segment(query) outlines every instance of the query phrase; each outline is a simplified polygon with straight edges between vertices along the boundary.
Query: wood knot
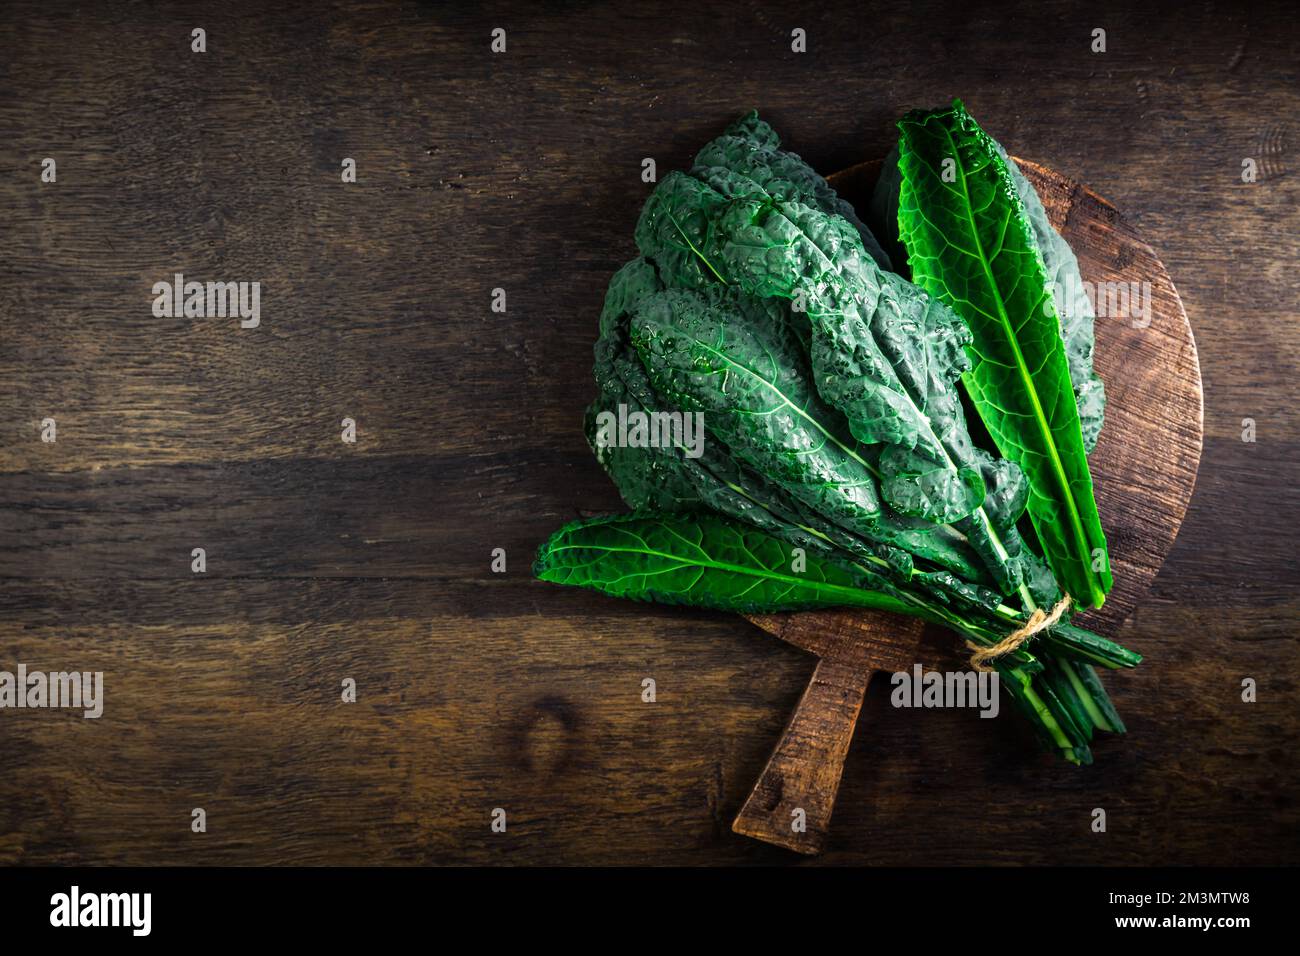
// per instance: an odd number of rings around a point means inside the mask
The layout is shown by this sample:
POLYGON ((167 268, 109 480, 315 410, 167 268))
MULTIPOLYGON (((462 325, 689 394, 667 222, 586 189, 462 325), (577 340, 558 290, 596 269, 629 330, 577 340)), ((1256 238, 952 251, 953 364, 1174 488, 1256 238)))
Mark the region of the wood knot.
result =
POLYGON ((517 758, 525 772, 548 776, 560 773, 570 764, 577 745, 576 738, 581 725, 578 713, 572 704, 561 697, 552 695, 539 698, 521 716, 516 725, 517 758))

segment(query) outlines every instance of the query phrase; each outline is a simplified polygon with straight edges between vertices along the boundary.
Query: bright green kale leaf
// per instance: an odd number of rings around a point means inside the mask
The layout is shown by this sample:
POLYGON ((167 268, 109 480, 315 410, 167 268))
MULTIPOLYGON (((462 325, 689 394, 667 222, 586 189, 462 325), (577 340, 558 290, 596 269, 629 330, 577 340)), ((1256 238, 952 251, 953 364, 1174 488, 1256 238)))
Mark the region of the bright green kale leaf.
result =
MULTIPOLYGON (((998 143, 992 143, 1005 162, 1043 258, 1049 286, 1058 316, 1086 452, 1090 455, 1095 446, 1104 420, 1105 395, 1103 382, 1093 369, 1094 332, 1095 316, 1093 304, 1084 287, 1076 256, 1066 241, 1051 225, 1040 197, 1018 166, 998 143)), ((887 251, 898 274, 910 277, 906 251, 899 242, 898 215, 901 174, 899 168, 899 151, 896 144, 884 161, 871 201, 872 228, 887 251)))
MULTIPOLYGON (((686 514, 639 512, 630 515, 579 520, 561 529, 540 549, 533 573, 544 580, 594 589, 618 597, 755 613, 826 607, 868 607, 912 615, 946 626, 985 646, 996 642, 1003 633, 990 616, 949 607, 922 588, 903 586, 877 568, 829 550, 814 548, 797 555, 788 539, 709 512, 686 514)), ((1026 648, 1005 657, 1005 663, 1037 672, 1043 666, 1026 648)))
POLYGON ((770 535, 712 514, 681 516, 634 514, 574 522, 558 530, 541 548, 533 570, 536 577, 546 581, 595 589, 617 597, 751 613, 845 606, 915 613, 908 602, 886 592, 863 589, 864 577, 834 561, 809 554, 797 563, 792 546, 770 535))
POLYGON ((1093 368, 1095 312, 1084 286, 1076 255, 1062 236, 1052 227, 1040 198, 1017 164, 1009 158, 1001 146, 994 143, 1010 174, 1032 229, 1036 243, 1042 255, 1047 278, 1059 320, 1086 453, 1091 454, 1097 442, 1104 420, 1105 397, 1104 384, 1093 368))
POLYGON ((962 378, 999 451, 1019 464, 1029 482, 1028 510, 1047 558, 1060 584, 1082 606, 1100 606, 1111 584, 1104 536, 1097 513, 1065 350, 1042 256, 1007 166, 994 145, 958 102, 951 109, 911 113, 901 121, 899 229, 915 282, 962 313, 974 333, 973 366, 962 378))

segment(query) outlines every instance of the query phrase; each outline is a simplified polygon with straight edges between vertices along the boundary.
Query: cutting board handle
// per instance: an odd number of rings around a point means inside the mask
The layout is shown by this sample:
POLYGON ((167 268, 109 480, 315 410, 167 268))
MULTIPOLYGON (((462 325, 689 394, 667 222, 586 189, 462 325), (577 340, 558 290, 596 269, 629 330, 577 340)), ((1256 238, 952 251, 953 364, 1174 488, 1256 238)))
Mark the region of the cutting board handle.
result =
POLYGON ((867 686, 874 670, 859 664, 821 658, 768 763, 733 824, 732 831, 809 855, 818 854, 824 845, 848 750, 867 686))

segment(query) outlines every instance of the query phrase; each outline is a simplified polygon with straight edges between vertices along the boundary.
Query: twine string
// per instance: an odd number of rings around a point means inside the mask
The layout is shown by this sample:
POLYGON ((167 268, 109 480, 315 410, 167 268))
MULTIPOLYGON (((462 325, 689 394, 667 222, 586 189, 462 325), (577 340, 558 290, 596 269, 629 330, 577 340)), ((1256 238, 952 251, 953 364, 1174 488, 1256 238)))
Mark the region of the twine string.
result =
POLYGON ((1040 608, 1035 608, 1027 623, 992 646, 982 646, 967 640, 967 647, 973 652, 970 661, 972 668, 981 672, 990 672, 996 669, 987 662, 1016 650, 1033 637, 1058 623, 1062 616, 1069 608, 1072 602, 1070 595, 1066 594, 1052 609, 1050 613, 1046 613, 1040 608))

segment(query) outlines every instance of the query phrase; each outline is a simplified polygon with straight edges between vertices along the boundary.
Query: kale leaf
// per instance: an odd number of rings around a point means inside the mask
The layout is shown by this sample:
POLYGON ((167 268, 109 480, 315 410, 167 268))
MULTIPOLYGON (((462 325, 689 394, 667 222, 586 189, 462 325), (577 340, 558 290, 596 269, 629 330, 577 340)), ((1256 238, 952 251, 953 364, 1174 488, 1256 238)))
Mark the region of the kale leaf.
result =
POLYGON ((1028 511, 1055 577, 1080 606, 1100 606, 1111 584, 1105 540, 1097 513, 1069 367, 1047 273, 1035 235, 1002 154, 957 101, 950 109, 910 113, 901 120, 899 227, 915 283, 962 312, 974 335, 973 366, 962 378, 998 450, 1021 466, 1029 483, 1028 511))

